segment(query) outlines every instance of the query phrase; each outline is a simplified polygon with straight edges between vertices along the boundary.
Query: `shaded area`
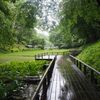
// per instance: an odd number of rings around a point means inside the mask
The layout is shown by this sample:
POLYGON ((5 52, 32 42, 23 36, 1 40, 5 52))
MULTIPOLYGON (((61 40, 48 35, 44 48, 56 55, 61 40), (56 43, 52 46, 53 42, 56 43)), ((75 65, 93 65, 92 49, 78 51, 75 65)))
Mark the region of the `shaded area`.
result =
POLYGON ((98 97, 94 88, 91 83, 87 80, 82 72, 73 64, 72 63, 69 58, 64 57, 60 56, 58 56, 57 59, 53 73, 50 86, 48 90, 47 96, 47 100, 99 100, 99 97, 98 97))

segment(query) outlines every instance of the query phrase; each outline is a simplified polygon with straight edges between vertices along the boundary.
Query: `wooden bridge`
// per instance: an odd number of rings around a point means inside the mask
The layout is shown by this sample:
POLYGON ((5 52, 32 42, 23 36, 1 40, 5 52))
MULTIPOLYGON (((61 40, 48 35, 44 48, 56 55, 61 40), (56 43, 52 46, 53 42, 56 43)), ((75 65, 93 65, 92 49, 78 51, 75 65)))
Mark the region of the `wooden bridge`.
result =
POLYGON ((35 56, 36 60, 43 60, 43 59, 47 60, 51 60, 51 62, 47 68, 46 71, 43 76, 36 90, 33 95, 31 100, 100 100, 100 72, 97 71, 91 67, 80 60, 76 58, 71 55, 69 56, 65 54, 67 53, 53 54, 54 53, 50 54, 46 53, 47 54, 42 53, 44 54, 37 55, 35 56))

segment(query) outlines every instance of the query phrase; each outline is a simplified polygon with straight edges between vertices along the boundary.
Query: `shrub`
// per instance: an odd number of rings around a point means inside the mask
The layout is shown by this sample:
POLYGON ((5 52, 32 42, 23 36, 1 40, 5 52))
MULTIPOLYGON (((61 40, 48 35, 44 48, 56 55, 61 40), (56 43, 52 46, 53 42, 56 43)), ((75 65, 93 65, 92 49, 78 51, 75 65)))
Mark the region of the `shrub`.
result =
POLYGON ((7 96, 11 97, 10 96, 13 92, 13 91, 17 90, 16 91, 20 88, 19 87, 23 86, 23 83, 21 79, 25 77, 26 76, 31 76, 38 75, 43 72, 43 65, 47 62, 45 61, 32 61, 28 62, 14 62, 3 64, 0 65, 0 99, 2 100, 6 100, 7 96))
POLYGON ((96 43, 86 47, 78 56, 79 60, 80 59, 94 68, 99 71, 100 71, 100 41, 96 43))

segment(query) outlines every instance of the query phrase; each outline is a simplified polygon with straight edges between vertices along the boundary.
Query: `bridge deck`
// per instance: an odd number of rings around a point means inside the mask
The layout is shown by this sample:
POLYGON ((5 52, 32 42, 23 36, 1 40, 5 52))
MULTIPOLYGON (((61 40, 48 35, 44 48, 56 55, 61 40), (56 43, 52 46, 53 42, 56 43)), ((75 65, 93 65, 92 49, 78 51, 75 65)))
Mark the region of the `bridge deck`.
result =
POLYGON ((91 83, 87 80, 82 72, 73 64, 72 63, 70 60, 70 59, 62 57, 63 56, 57 56, 57 58, 53 72, 51 82, 49 88, 47 92, 47 100, 99 100, 99 99, 94 88, 91 83))

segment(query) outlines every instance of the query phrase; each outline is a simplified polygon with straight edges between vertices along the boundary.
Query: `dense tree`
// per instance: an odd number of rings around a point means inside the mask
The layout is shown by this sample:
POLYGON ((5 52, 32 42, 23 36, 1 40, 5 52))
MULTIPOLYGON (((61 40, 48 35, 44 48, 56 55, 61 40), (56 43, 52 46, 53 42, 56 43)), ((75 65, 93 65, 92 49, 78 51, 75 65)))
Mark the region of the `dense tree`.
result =
POLYGON ((34 28, 36 24, 36 18, 37 8, 34 2, 33 1, 17 0, 0 0, 0 48, 2 49, 6 49, 6 50, 11 48, 13 45, 14 44, 23 44, 25 45, 30 43, 30 42, 36 34, 35 35, 34 28))
POLYGON ((8 6, 7 1, 3 0, 5 1, 1 0, 0 3, 0 48, 3 49, 8 49, 12 46, 13 42, 13 34, 11 28, 12 25, 10 17, 10 9, 8 9, 8 6))
MULTIPOLYGON (((60 14, 60 18, 61 20, 59 26, 60 30, 60 34, 64 35, 63 36, 59 36, 58 40, 63 37, 62 41, 63 40, 66 40, 63 42, 68 44, 68 43, 73 46, 74 45, 78 46, 75 44, 81 45, 83 43, 87 43, 94 42, 100 39, 100 6, 98 6, 99 2, 99 0, 63 0, 62 5, 61 3, 62 7, 62 10, 60 14), (68 40, 70 41, 67 41, 68 40)), ((55 34, 55 38, 56 37, 59 35, 54 33, 55 34)), ((52 37, 53 39, 53 36, 52 37)))
MULTIPOLYGON (((77 35, 81 38, 85 39, 87 43, 88 42, 93 42, 99 39, 100 39, 100 7, 98 7, 96 0, 92 1, 94 0, 70 0, 67 2, 65 2, 67 0, 62 0, 64 1, 63 9, 64 17, 63 17, 67 24, 70 24, 71 23, 70 28, 71 33, 77 35), (70 20, 70 23, 69 22, 70 20)), ((65 25, 66 29, 68 28, 65 25)))
POLYGON ((24 3, 20 5, 18 5, 19 9, 18 10, 18 14, 16 15, 14 27, 16 35, 17 43, 20 43, 27 42, 25 43, 29 42, 32 36, 34 28, 36 21, 36 16, 35 18, 36 14, 36 8, 32 2, 27 1, 27 2, 24 3))
POLYGON ((100 39, 100 6, 97 5, 99 4, 98 0, 93 0, 95 1, 91 0, 63 0, 62 4, 60 5, 62 5, 61 12, 59 18, 61 19, 60 22, 59 26, 57 26, 56 30, 52 30, 55 32, 51 32, 50 37, 50 41, 56 46, 61 47, 59 48, 64 47, 74 47, 82 45, 83 43, 87 43, 94 42, 100 39))

